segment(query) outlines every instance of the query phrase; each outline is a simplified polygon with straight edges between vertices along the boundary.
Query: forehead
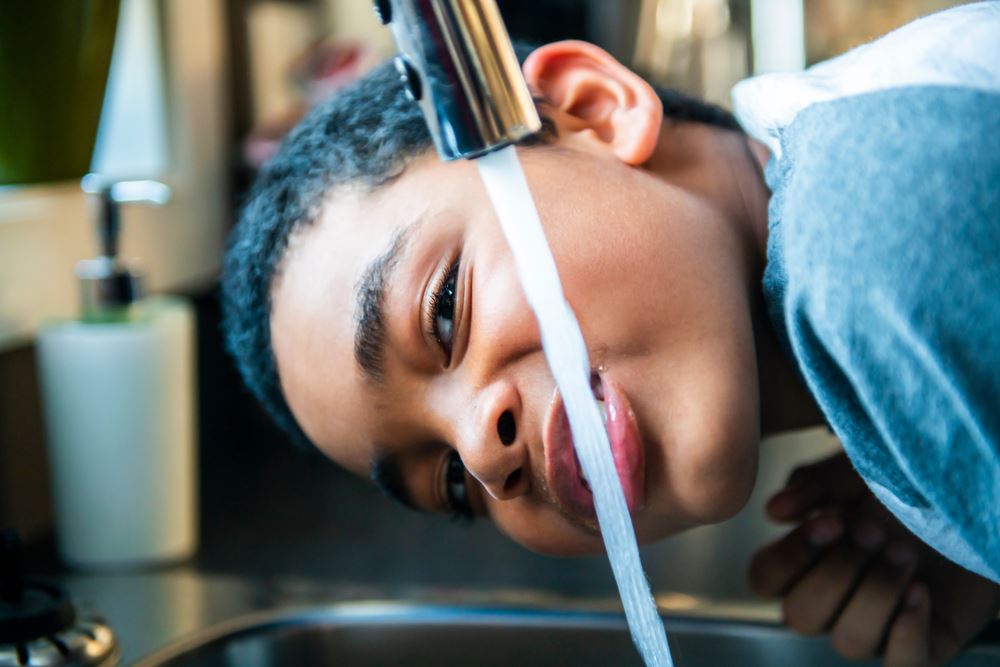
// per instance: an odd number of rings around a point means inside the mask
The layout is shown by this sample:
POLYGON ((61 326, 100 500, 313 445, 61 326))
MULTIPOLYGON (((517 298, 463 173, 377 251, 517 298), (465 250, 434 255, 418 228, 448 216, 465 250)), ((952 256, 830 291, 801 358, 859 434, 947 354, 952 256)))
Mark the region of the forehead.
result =
POLYGON ((443 211, 470 204, 470 187, 475 187, 477 174, 467 163, 441 163, 434 154, 414 161, 399 178, 370 192, 360 188, 339 188, 329 195, 317 220, 291 238, 281 272, 272 287, 271 336, 283 392, 295 417, 307 435, 331 457, 356 472, 366 474, 371 456, 371 445, 389 413, 379 409, 354 358, 354 337, 357 318, 356 290, 362 276, 373 261, 384 252, 401 230, 416 220, 440 215, 443 211))
MULTIPOLYGON (((392 234, 392 226, 383 218, 373 218, 366 226, 364 234, 349 233, 346 220, 360 221, 364 208, 364 194, 354 191, 341 191, 330 197, 318 219, 290 239, 281 272, 272 287, 271 335, 282 391, 297 421, 312 441, 320 445, 329 438, 330 417, 343 421, 343 428, 352 423, 358 424, 355 402, 349 398, 363 388, 344 354, 352 349, 353 333, 352 328, 354 305, 353 286, 364 267, 378 252, 378 247, 392 234), (323 407, 316 398, 321 396, 332 397, 328 419, 323 419, 323 407)), ((358 442, 362 442, 363 434, 358 432, 358 442)))

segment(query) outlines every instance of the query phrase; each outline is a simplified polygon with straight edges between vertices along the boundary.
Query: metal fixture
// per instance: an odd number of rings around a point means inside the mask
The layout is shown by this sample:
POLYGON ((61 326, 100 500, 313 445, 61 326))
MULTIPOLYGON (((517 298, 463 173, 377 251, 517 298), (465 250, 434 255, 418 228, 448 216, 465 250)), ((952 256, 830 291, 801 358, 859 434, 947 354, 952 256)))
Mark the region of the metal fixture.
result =
POLYGON ((120 203, 138 203, 156 206, 165 205, 169 200, 172 192, 165 184, 149 180, 127 181, 108 181, 95 174, 89 174, 80 181, 83 191, 95 196, 99 209, 97 216, 98 238, 100 253, 98 257, 79 262, 76 269, 77 276, 80 282, 81 312, 83 319, 94 320, 114 319, 142 296, 142 278, 130 270, 118 257, 120 229, 120 203))
POLYGON ((65 591, 51 582, 24 576, 19 537, 11 530, 5 530, 0 535, 0 667, 44 666, 49 667, 111 667, 119 662, 119 650, 113 632, 101 620, 79 618, 65 591))
POLYGON ((541 123, 500 14, 494 0, 377 0, 375 6, 378 17, 391 28, 401 53, 396 58, 396 65, 411 97, 420 105, 439 154, 444 159, 473 158, 516 142, 540 130, 541 123))
MULTIPOLYGON (((161 649, 136 663, 137 667, 267 667, 297 664, 398 665, 516 665, 527 667, 559 664, 582 665, 639 665, 639 658, 632 648, 625 620, 616 602, 604 608, 548 603, 541 597, 534 603, 526 599, 516 606, 464 604, 456 600, 448 604, 421 604, 387 601, 371 601, 258 612, 223 623, 161 649)), ((671 633, 671 640, 686 667, 802 665, 813 667, 850 667, 852 663, 839 657, 825 638, 798 636, 774 621, 780 614, 776 607, 761 616, 770 620, 733 620, 734 610, 701 606, 697 598, 678 599, 680 610, 667 612, 664 619, 671 633)), ((1000 643, 975 644, 955 660, 954 667, 973 667, 993 663, 1000 655, 1000 643)))

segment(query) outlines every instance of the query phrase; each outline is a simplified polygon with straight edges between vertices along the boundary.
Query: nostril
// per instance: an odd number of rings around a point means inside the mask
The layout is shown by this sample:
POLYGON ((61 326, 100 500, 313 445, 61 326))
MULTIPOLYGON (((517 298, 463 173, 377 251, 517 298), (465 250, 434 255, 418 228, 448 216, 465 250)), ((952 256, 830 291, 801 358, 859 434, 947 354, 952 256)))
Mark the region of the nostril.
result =
POLYGON ((519 482, 521 478, 523 469, 519 468, 508 476, 504 486, 504 491, 509 493, 515 489, 519 482))
POLYGON ((498 434, 502 443, 507 446, 512 445, 516 438, 516 426, 513 414, 508 410, 502 413, 499 418, 497 424, 497 428, 498 434))

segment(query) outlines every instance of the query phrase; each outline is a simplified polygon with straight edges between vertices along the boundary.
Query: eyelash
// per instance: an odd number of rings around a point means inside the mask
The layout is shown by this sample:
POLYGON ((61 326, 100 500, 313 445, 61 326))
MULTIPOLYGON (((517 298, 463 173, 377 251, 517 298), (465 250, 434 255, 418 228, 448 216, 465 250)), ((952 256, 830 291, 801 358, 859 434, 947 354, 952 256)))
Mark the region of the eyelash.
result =
MULTIPOLYGON (((450 297, 443 292, 453 276, 457 278, 459 260, 455 259, 440 276, 430 298, 425 316, 425 329, 428 335, 436 341, 450 363, 452 347, 450 343, 445 343, 442 339, 438 324, 438 319, 445 301, 450 297)), ((450 296, 452 300, 452 318, 454 318, 454 310, 457 293, 457 282, 450 296)), ((454 328, 451 335, 454 336, 454 328)))
POLYGON ((474 516, 469 500, 469 491, 467 483, 466 470, 460 456, 457 451, 453 450, 448 454, 445 464, 444 485, 444 498, 454 520, 461 522, 473 522, 474 516), (452 484, 461 489, 459 493, 452 494, 452 484))

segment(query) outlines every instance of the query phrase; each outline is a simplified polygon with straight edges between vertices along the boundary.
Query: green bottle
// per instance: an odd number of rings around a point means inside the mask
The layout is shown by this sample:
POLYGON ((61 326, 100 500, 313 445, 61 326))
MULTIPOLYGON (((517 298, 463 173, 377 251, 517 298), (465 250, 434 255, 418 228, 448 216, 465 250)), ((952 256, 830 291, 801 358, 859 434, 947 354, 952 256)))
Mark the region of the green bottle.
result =
POLYGON ((31 0, 5 3, 0 20, 0 185, 35 183, 79 178, 89 171, 107 81, 119 12, 119 0, 31 0))

